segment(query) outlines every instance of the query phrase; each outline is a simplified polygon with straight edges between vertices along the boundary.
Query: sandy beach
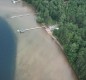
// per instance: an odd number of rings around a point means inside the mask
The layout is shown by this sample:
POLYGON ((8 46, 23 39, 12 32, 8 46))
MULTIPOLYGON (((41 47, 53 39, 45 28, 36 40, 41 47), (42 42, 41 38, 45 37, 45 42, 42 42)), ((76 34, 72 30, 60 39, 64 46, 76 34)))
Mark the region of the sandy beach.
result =
POLYGON ((20 29, 28 29, 37 27, 41 27, 36 23, 36 17, 34 12, 31 7, 22 6, 22 2, 16 3, 18 4, 14 4, 9 0, 0 0, 0 4, 4 4, 2 5, 0 5, 1 6, 0 9, 1 12, 0 15, 7 20, 7 21, 11 26, 17 38, 17 46, 16 57, 15 76, 15 80, 77 80, 76 76, 74 72, 68 62, 62 50, 61 49, 47 33, 43 28, 27 31, 23 33, 18 33, 17 30, 20 29), (21 17, 11 18, 13 16, 17 16, 20 15, 24 15, 24 16, 21 17), (29 15, 25 15, 26 14, 30 14, 29 15))

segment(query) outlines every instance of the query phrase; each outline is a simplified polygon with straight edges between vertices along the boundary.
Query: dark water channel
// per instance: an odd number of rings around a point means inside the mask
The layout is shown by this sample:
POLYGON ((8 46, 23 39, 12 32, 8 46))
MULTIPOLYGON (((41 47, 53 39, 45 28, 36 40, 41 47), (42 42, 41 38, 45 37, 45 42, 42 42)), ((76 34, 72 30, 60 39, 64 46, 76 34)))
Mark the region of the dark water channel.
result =
POLYGON ((16 47, 16 43, 17 45, 16 41, 16 37, 13 32, 11 28, 10 27, 10 26, 4 19, 0 17, 0 80, 14 80, 15 67, 16 57, 16 50, 17 52, 16 47))

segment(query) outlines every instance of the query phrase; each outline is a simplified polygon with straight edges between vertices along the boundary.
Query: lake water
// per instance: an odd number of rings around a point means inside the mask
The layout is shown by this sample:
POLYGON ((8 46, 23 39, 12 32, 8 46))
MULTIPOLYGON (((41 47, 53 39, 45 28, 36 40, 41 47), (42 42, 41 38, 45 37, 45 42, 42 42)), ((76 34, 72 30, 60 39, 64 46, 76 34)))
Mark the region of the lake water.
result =
POLYGON ((10 26, 4 19, 0 17, 0 80, 13 80, 15 71, 15 62, 16 58, 15 60, 16 56, 16 37, 13 32, 11 28, 10 27, 10 26))

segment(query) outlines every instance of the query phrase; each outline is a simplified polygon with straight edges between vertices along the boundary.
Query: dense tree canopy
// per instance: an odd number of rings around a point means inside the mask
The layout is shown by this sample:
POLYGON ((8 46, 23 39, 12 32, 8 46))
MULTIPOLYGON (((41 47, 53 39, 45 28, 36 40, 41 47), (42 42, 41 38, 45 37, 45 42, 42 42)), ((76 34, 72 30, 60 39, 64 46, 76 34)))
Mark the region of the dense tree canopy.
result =
POLYGON ((24 0, 27 1, 29 3, 30 3, 36 8, 37 12, 37 17, 38 15, 37 20, 40 24, 41 23, 43 22, 47 24, 52 24, 56 22, 57 21, 59 21, 59 19, 61 15, 60 16, 59 4, 59 0, 24 0))
POLYGON ((31 4, 36 8, 37 12, 37 22, 41 23, 52 24, 58 22, 59 26, 59 30, 54 30, 53 34, 57 37, 60 42, 64 47, 65 53, 67 56, 69 60, 69 61, 75 70, 77 74, 78 75, 80 80, 86 80, 86 0, 24 0, 31 4))

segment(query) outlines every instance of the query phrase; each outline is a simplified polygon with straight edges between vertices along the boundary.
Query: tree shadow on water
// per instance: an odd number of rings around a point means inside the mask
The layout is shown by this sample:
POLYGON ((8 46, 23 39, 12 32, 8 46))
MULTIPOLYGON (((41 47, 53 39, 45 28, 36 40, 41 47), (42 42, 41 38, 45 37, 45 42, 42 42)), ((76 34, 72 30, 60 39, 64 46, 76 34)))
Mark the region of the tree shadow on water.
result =
POLYGON ((0 80, 14 80, 15 67, 16 57, 16 53, 17 49, 16 51, 16 43, 17 45, 16 41, 17 43, 16 37, 13 32, 11 28, 10 27, 10 26, 4 19, 0 17, 0 80))

